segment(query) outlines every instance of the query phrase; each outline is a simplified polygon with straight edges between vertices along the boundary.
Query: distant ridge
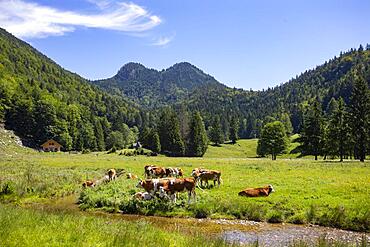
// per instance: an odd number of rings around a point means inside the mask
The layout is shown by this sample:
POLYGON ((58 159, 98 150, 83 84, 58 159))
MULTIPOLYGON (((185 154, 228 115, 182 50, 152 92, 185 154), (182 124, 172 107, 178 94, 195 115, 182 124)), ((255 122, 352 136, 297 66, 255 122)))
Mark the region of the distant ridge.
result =
POLYGON ((143 106, 153 108, 165 105, 169 103, 176 103, 182 100, 188 99, 191 92, 196 88, 211 84, 222 86, 215 78, 205 73, 201 70, 193 65, 187 62, 176 63, 176 64, 162 71, 147 68, 141 64, 131 62, 122 66, 116 75, 108 79, 93 81, 92 83, 101 87, 110 92, 118 92, 122 95, 126 96, 143 106))

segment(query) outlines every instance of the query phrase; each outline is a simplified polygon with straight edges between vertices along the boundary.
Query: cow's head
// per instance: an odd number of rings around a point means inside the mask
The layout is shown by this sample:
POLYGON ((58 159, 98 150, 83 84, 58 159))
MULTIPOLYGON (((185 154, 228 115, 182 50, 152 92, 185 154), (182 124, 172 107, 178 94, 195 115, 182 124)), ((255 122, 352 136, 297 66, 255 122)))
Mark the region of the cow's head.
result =
POLYGON ((140 178, 139 181, 137 185, 135 186, 138 188, 143 188, 143 187, 145 183, 145 181, 141 180, 140 178))
POLYGON ((199 169, 193 169, 191 175, 191 176, 195 178, 199 177, 199 169))
POLYGON ((270 193, 276 192, 275 191, 272 185, 270 184, 268 186, 269 190, 269 194, 270 193))
POLYGON ((163 187, 164 186, 160 186, 159 189, 159 197, 162 198, 166 197, 166 192, 163 187))

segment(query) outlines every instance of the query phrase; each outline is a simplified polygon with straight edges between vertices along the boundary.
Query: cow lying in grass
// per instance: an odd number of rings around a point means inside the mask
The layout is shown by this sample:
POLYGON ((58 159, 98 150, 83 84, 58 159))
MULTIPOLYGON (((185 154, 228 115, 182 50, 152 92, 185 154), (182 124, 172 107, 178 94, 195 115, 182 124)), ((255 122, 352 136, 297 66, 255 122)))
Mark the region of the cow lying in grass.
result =
POLYGON ((199 182, 201 187, 202 186, 204 181, 206 185, 208 188, 208 182, 209 180, 213 180, 214 184, 215 187, 217 181, 219 187, 221 183, 221 171, 202 169, 204 168, 196 168, 195 170, 194 168, 191 175, 196 179, 197 183, 199 182))
POLYGON ((95 182, 91 180, 88 180, 84 182, 83 181, 82 185, 84 188, 91 187, 95 187, 96 185, 96 183, 95 182))
POLYGON ((127 173, 126 176, 127 179, 138 179, 138 176, 134 174, 130 173, 127 173))
POLYGON ((275 192, 275 191, 272 185, 268 185, 260 188, 248 188, 244 190, 239 192, 238 195, 241 196, 251 197, 268 196, 270 193, 275 192))
POLYGON ((153 196, 159 191, 159 196, 162 198, 169 196, 171 200, 176 201, 176 193, 186 191, 188 192, 188 202, 189 204, 192 196, 193 196, 195 202, 196 197, 195 190, 195 182, 194 178, 166 178, 164 179, 148 179, 139 181, 137 187, 141 187, 145 189, 149 193, 153 196))
POLYGON ((138 200, 149 200, 153 199, 153 197, 150 193, 146 192, 138 192, 135 194, 135 198, 138 200))

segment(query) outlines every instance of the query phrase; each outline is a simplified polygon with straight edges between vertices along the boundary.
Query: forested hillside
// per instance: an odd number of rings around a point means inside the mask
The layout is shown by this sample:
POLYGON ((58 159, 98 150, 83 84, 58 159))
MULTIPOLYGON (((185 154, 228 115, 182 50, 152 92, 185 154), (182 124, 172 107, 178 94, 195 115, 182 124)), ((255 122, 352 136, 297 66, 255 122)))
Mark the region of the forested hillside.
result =
POLYGON ((207 128, 214 122, 215 118, 219 116, 224 134, 224 138, 228 141, 230 124, 233 118, 238 118, 239 125, 239 136, 243 138, 251 138, 258 137, 262 125, 274 119, 282 121, 290 132, 298 133, 302 127, 302 117, 306 107, 312 100, 318 98, 325 112, 331 98, 337 98, 342 97, 348 103, 352 88, 352 80, 350 75, 355 72, 361 74, 370 85, 370 46, 364 49, 361 45, 359 49, 352 49, 335 57, 322 65, 307 71, 287 82, 273 88, 261 91, 252 91, 227 87, 188 63, 179 63, 166 70, 160 71, 145 68, 142 64, 129 63, 122 67, 116 76, 109 79, 92 82, 111 92, 115 92, 133 99, 140 105, 156 109, 161 106, 172 105, 182 116, 184 112, 200 110, 207 128))
POLYGON ((195 149, 191 146, 192 134, 199 133, 199 155, 205 152, 202 147, 206 141, 204 131, 207 131, 208 137, 215 145, 230 140, 234 143, 237 138, 255 138, 260 136, 261 129, 266 123, 278 120, 282 122, 288 134, 301 132, 303 128, 304 116, 312 102, 318 102, 325 115, 329 110, 329 102, 343 98, 345 106, 350 102, 355 77, 363 78, 369 89, 370 79, 370 46, 350 50, 311 70, 306 71, 288 82, 267 90, 257 91, 230 88, 220 83, 214 78, 189 63, 179 63, 165 70, 160 71, 149 69, 138 63, 125 64, 114 77, 90 83, 76 74, 67 71, 23 41, 0 29, 0 117, 5 123, 7 128, 15 130, 23 139, 30 140, 33 146, 38 146, 47 139, 53 138, 61 143, 65 150, 105 150, 113 147, 120 148, 126 146, 139 139, 154 151, 168 151, 173 154, 191 154, 195 149), (169 128, 174 128, 176 133, 164 140, 169 128), (171 150, 175 145, 179 147, 177 151, 171 150), (98 85, 103 91, 91 83, 98 85))
POLYGON ((0 117, 5 123, 7 128, 15 130, 18 135, 30 141, 30 145, 36 147, 48 139, 53 138, 61 143, 65 150, 81 150, 85 149, 96 150, 104 150, 111 144, 115 132, 120 132, 127 141, 136 141, 128 136, 136 134, 134 129, 128 129, 138 124, 136 119, 140 119, 140 112, 134 105, 121 97, 113 96, 93 86, 79 76, 64 69, 26 43, 16 38, 0 28, 0 117))
POLYGON ((121 68, 116 75, 108 79, 95 81, 91 82, 111 92, 126 96, 132 99, 143 107, 156 108, 166 105, 175 103, 188 99, 190 93, 196 88, 203 85, 222 85, 211 76, 206 74, 202 71, 189 63, 183 62, 174 65, 166 70, 158 71, 153 69, 149 69, 138 63, 128 63, 121 68))

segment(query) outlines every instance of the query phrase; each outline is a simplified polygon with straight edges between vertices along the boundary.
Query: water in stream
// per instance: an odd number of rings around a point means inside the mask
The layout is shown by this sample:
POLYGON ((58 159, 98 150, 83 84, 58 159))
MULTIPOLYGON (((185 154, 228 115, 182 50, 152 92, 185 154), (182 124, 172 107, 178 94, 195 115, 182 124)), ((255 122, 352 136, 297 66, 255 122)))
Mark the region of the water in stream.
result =
POLYGON ((333 228, 310 225, 276 224, 243 220, 204 219, 184 218, 175 218, 151 216, 133 215, 120 214, 118 213, 112 214, 98 211, 90 212, 81 212, 78 207, 75 196, 69 196, 47 203, 27 205, 30 207, 43 210, 50 210, 54 211, 58 210, 70 212, 92 214, 98 217, 106 217, 113 220, 140 221, 145 221, 150 223, 157 227, 171 231, 177 231, 189 233, 202 233, 216 238, 220 237, 230 243, 245 244, 249 245, 258 242, 259 246, 270 246, 274 247, 287 246, 292 243, 302 240, 308 244, 313 244, 317 243, 318 239, 325 237, 326 240, 333 241, 338 241, 355 246, 359 246, 364 239, 370 247, 370 238, 369 234, 343 230, 333 228))

